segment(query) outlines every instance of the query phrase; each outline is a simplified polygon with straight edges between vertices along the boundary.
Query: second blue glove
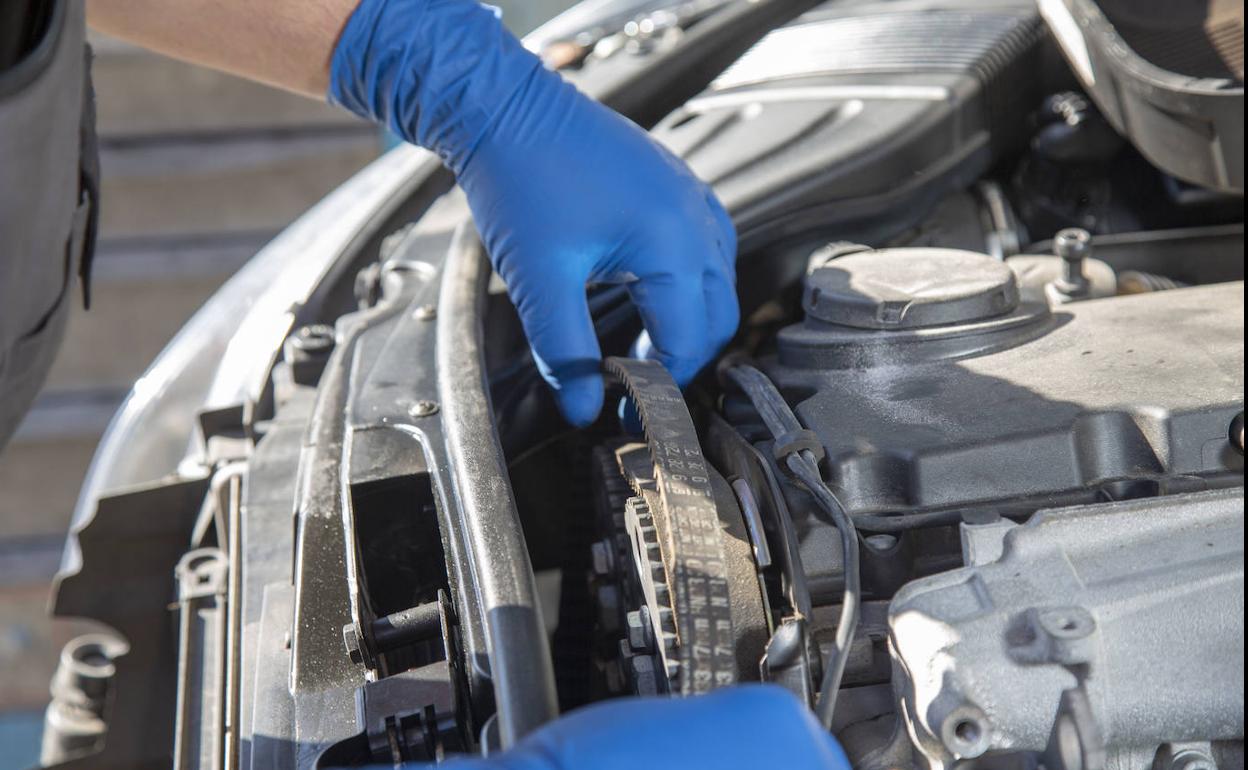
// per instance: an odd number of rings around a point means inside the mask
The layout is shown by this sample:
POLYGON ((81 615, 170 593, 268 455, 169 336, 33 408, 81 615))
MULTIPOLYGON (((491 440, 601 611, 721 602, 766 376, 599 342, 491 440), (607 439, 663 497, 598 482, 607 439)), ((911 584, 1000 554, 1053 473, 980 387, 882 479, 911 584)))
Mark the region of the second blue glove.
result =
POLYGON ((472 0, 363 0, 344 30, 332 60, 330 100, 384 124, 407 140, 436 151, 458 178, 493 263, 518 310, 541 373, 554 388, 563 414, 577 426, 591 422, 602 408, 601 354, 585 300, 587 283, 626 283, 648 333, 638 347, 665 364, 680 384, 686 384, 732 336, 740 319, 734 284, 736 240, 732 223, 710 189, 636 125, 582 94, 547 69, 506 30, 492 10, 472 0))

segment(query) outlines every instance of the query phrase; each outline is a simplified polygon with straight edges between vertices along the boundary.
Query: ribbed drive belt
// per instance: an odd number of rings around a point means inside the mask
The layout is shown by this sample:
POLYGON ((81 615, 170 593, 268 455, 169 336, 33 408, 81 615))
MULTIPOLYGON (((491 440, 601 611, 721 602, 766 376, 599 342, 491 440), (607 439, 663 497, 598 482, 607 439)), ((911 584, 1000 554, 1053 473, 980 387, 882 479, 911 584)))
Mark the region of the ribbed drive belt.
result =
POLYGON ((652 460, 657 497, 663 509, 654 519, 675 618, 677 681, 671 685, 682 694, 701 694, 736 681, 733 621, 720 521, 706 464, 695 429, 682 394, 665 368, 657 362, 609 357, 604 369, 624 386, 638 409, 652 460))

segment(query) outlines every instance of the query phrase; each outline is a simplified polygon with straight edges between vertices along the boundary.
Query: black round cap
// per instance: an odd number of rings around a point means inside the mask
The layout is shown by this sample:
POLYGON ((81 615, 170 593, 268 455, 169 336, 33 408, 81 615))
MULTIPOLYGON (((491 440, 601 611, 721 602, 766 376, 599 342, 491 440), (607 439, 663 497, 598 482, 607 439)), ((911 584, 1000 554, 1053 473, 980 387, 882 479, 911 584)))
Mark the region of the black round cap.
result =
POLYGON ((1003 262, 984 254, 960 250, 932 248, 898 248, 853 253, 833 260, 809 273, 806 280, 804 304, 807 313, 812 319, 855 328, 881 330, 897 330, 970 323, 1010 313, 1019 306, 1019 289, 1014 272, 1003 262))

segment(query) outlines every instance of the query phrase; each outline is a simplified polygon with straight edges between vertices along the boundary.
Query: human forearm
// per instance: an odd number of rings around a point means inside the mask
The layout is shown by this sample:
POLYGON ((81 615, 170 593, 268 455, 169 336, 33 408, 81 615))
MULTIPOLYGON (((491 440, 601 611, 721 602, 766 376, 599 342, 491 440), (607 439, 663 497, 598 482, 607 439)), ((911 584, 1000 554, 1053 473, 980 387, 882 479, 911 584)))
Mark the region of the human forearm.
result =
POLYGON ((124 40, 181 59, 243 76, 318 98, 324 98, 328 82, 329 63, 340 32, 359 0, 153 0, 87 0, 88 22, 93 28, 124 40))

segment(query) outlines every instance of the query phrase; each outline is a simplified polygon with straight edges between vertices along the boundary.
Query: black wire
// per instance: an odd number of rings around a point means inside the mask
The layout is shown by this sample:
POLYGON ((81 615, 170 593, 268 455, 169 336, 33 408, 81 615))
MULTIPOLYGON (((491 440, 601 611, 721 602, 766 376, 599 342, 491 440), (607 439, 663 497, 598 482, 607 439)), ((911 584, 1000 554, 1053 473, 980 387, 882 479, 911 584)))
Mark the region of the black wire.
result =
MULTIPOLYGON (((796 453, 787 457, 787 465, 809 490, 832 519, 841 537, 844 560, 844 587, 841 612, 836 631, 833 649, 824 665, 824 672, 816 714, 825 728, 830 730, 837 698, 852 642, 858 625, 861 597, 858 538, 854 524, 839 501, 823 481, 813 456, 801 457, 796 453)), ((801 455, 810 455, 809 451, 802 451, 801 455)))
MULTIPOLYGON (((835 634, 833 648, 825 662, 816 712, 825 729, 831 729, 835 706, 850 648, 858 624, 861 600, 858 537, 854 522, 835 495, 822 478, 815 455, 808 449, 787 455, 786 466, 807 488, 838 530, 841 538, 844 557, 844 588, 841 611, 835 634)), ((774 437, 779 437, 802 429, 802 425, 769 378, 761 371, 751 366, 740 364, 727 368, 726 375, 743 390, 774 437)))

